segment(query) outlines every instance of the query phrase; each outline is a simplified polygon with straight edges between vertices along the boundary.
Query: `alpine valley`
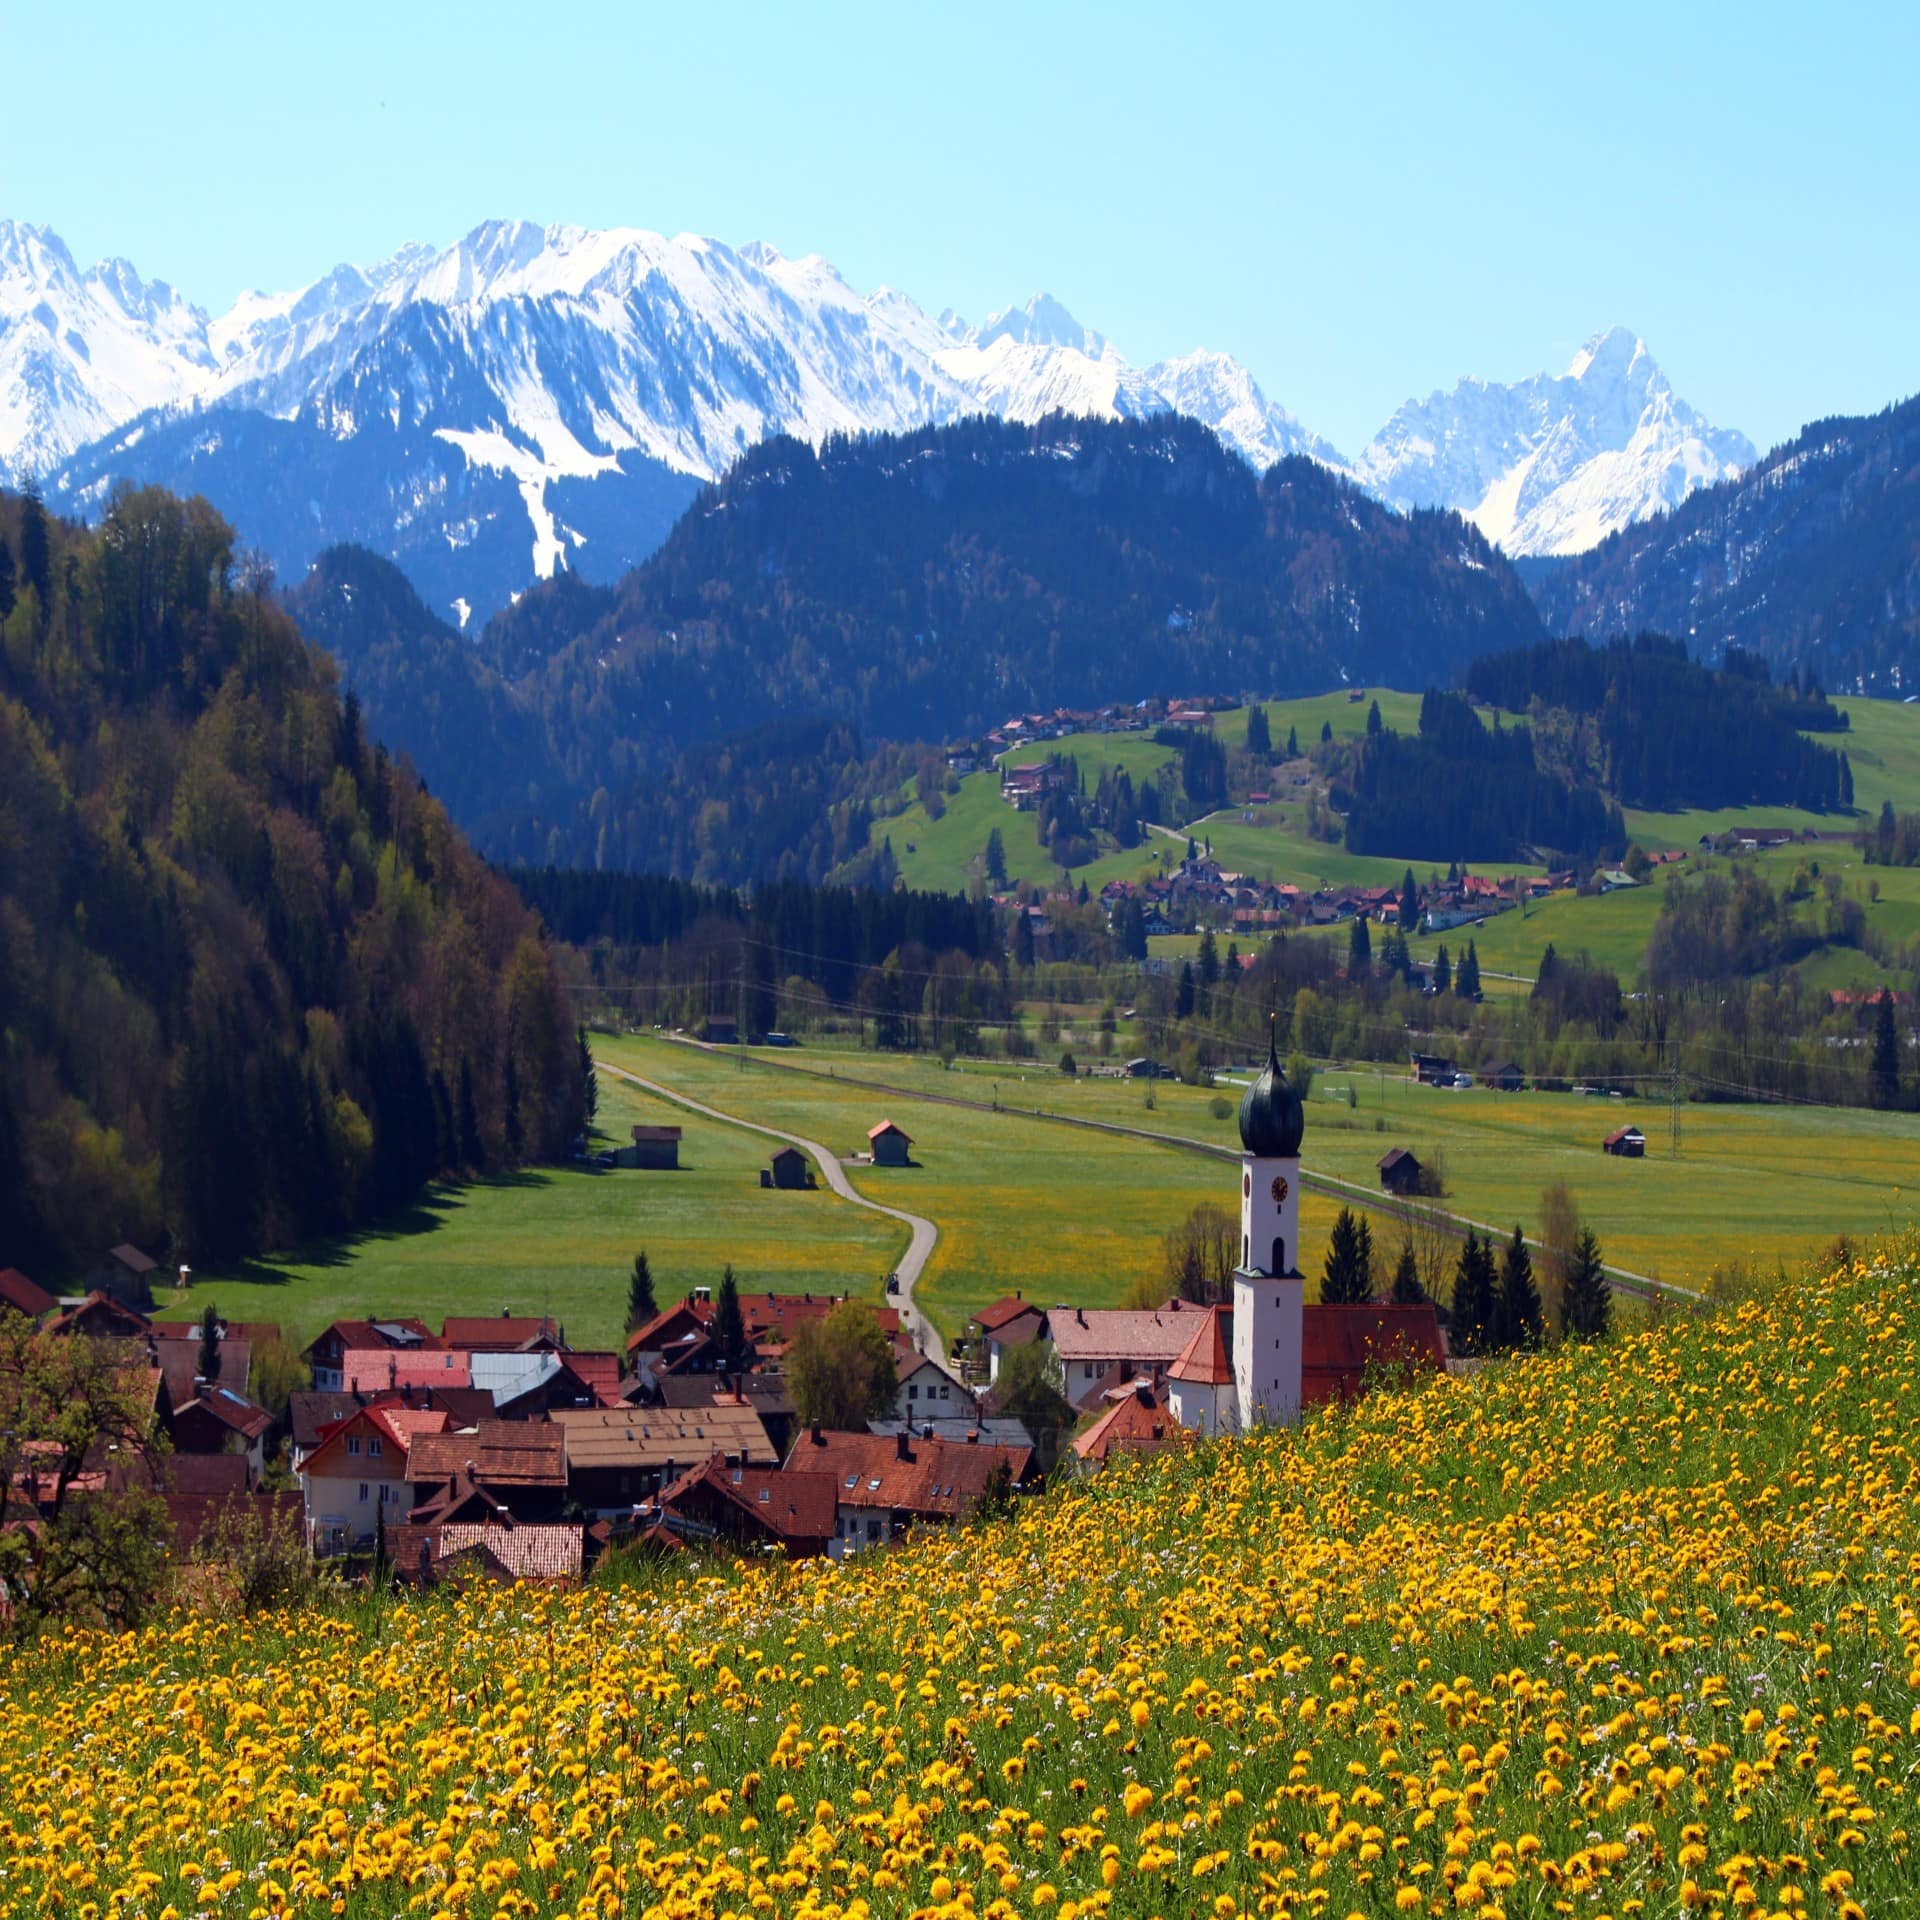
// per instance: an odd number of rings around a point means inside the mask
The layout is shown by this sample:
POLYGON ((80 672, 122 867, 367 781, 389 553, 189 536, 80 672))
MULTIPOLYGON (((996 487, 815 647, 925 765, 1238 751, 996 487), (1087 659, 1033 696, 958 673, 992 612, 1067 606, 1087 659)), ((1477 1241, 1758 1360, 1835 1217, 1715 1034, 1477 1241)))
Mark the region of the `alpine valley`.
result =
POLYGON ((1203 350, 1141 368, 1047 295, 971 326, 951 312, 933 316, 895 289, 858 293, 824 259, 692 237, 491 221, 444 250, 415 244, 368 269, 344 264, 297 292, 247 295, 216 319, 120 260, 83 270, 51 231, 0 219, 0 482, 36 476, 62 512, 94 518, 120 480, 206 495, 289 578, 340 541, 360 544, 400 565, 425 602, 457 628, 472 626, 563 567, 606 586, 654 553, 698 490, 767 438, 905 431, 985 414, 1024 424, 1054 413, 1127 421, 1176 411, 1201 421, 1256 471, 1303 453, 1398 508, 1453 507, 1512 555, 1572 553, 1739 472, 1756 457, 1745 436, 1713 427, 1674 394, 1641 340, 1621 327, 1594 336, 1565 373, 1502 386, 1474 380, 1407 406, 1351 461, 1300 423, 1233 357, 1203 350))

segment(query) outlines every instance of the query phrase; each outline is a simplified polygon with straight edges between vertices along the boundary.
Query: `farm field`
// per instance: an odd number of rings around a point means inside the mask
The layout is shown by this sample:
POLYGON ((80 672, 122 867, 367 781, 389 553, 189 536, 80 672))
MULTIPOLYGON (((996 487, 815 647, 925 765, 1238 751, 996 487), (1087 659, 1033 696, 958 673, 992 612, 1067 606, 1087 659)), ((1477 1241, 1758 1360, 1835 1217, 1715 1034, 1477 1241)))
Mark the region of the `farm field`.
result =
POLYGON ((1920 1549, 1920 1276, 1911 1245, 1608 1345, 1495 1363, 1471 1380, 1440 1378, 1283 1429, 1110 1466, 1087 1488, 846 1560, 711 1562, 696 1549, 568 1591, 493 1584, 237 1618, 178 1612, 133 1633, 54 1635, 0 1665, 0 1847, 9 1885, 96 1913, 473 1914, 735 1914, 1084 1920, 1281 1915, 1816 1914, 1858 1920, 1912 1913, 1916 1673, 1909 1575, 1920 1549), (358 1732, 313 1723, 329 1701, 366 1716, 358 1732))
MULTIPOLYGON (((1377 1159, 1394 1145, 1446 1161, 1450 1211, 1499 1227, 1537 1230, 1542 1190, 1564 1178, 1615 1266, 1696 1290, 1729 1261, 1799 1264, 1840 1235, 1884 1231, 1913 1219, 1915 1169, 1920 1167, 1920 1118, 1854 1110, 1691 1104, 1682 1107, 1682 1152, 1671 1154, 1665 1104, 1556 1094, 1429 1089, 1364 1065, 1322 1067, 1307 1105, 1306 1170, 1352 1183, 1372 1196, 1377 1228, 1396 1242, 1399 1229, 1378 1189, 1377 1159), (1647 1134, 1647 1158, 1627 1162, 1600 1153, 1602 1135, 1631 1122, 1647 1134)), ((1211 1114, 1218 1097, 1237 1105, 1237 1087, 1210 1091, 1157 1082, 1150 1110, 1141 1083, 1064 1077, 1040 1067, 958 1063, 949 1071, 931 1058, 803 1049, 784 1067, 751 1052, 745 1076, 727 1060, 658 1042, 612 1042, 642 1048, 667 1083, 750 1081, 756 1115, 775 1116, 823 1100, 852 1123, 886 1097, 816 1079, 794 1090, 795 1065, 886 1084, 907 1096, 948 1094, 1237 1147, 1235 1119, 1211 1114)), ((1011 1112, 975 1113, 925 1106, 929 1171, 941 1136, 1031 1139, 1034 1158, 1015 1178, 1019 1212, 1074 1218, 1080 1193, 1106 1190, 1091 1169, 1127 1143, 1074 1134, 1011 1112)), ((991 1238, 1001 1199, 946 1170, 910 1204, 942 1225, 964 1221, 962 1239, 991 1238)), ((1303 1216, 1303 1272, 1317 1273, 1338 1200, 1309 1190, 1303 1216)), ((1194 1199, 1221 1199, 1218 1172, 1193 1160, 1194 1199)), ((929 1310, 948 1322, 952 1280, 928 1289, 929 1310)), ((1024 1264, 1046 1260, 1047 1228, 1036 1227, 1021 1257, 1024 1264)), ((887 1110, 916 1132, 902 1100, 887 1110)), ((1087 1304, 1114 1297, 1085 1290, 1087 1304)))
POLYGON ((447 1313, 550 1312, 562 1322, 573 1345, 597 1350, 617 1345, 624 1322, 626 1280, 635 1251, 647 1249, 662 1302, 696 1283, 714 1283, 730 1259, 743 1290, 843 1290, 876 1295, 906 1244, 906 1230, 820 1190, 802 1194, 761 1192, 756 1174, 774 1143, 663 1104, 607 1075, 601 1078, 599 1129, 611 1145, 635 1122, 683 1124, 680 1172, 605 1171, 572 1166, 534 1169, 509 1179, 434 1189, 399 1220, 316 1248, 199 1278, 186 1293, 162 1293, 159 1312, 165 1318, 194 1318, 208 1302, 233 1319, 278 1321, 297 1347, 339 1315, 417 1314, 436 1326, 447 1313), (777 1207, 777 1231, 766 1230, 777 1207))

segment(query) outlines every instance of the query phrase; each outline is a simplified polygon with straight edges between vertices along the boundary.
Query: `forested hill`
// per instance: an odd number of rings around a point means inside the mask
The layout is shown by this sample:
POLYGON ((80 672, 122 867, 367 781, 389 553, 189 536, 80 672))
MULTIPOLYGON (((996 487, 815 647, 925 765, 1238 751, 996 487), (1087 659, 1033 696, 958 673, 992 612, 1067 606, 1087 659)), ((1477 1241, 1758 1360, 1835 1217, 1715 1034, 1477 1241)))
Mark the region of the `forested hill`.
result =
POLYGON ((0 494, 0 1262, 63 1281, 121 1240, 206 1265, 301 1239, 403 1204, 437 1171, 498 1166, 562 1149, 581 1116, 582 1082, 570 1018, 539 923, 504 881, 486 869, 414 776, 366 738, 356 703, 340 699, 335 670, 256 580, 236 579, 231 532, 206 506, 151 491, 122 496, 92 533, 49 520, 35 500, 0 494))
POLYGON ((833 712, 884 738, 946 738, 992 725, 1011 712, 1180 690, 1288 692, 1351 679, 1409 685, 1452 674, 1478 653, 1542 637, 1538 619, 1516 575, 1476 531, 1452 513, 1394 514, 1305 458, 1288 459, 1258 478, 1202 425, 1173 416, 1105 423, 1057 416, 1030 426, 983 419, 902 435, 831 441, 820 451, 786 438, 761 445, 691 507, 661 550, 620 585, 611 611, 547 672, 573 676, 585 657, 644 687, 658 723, 682 740, 799 710, 833 712))
POLYGON ((1889 696, 1912 692, 1920 680, 1920 399, 1912 399, 1872 417, 1828 419, 1812 425, 1739 478, 1695 494, 1675 509, 1617 533, 1586 554, 1562 561, 1521 563, 1550 630, 1601 637, 1650 629, 1688 637, 1694 653, 1710 660, 1732 645, 1760 654, 1779 674, 1803 666, 1830 686, 1889 696))
POLYGON ((880 743, 965 738, 1017 712, 1159 694, 1303 691, 1349 678, 1417 685, 1454 674, 1480 652, 1537 642, 1543 631, 1516 574, 1473 528, 1449 513, 1394 514, 1305 459, 1283 462, 1260 479, 1198 423, 1163 416, 1146 422, 986 422, 808 447, 787 439, 761 445, 686 514, 661 552, 610 592, 564 576, 527 594, 472 642, 432 616, 393 566, 355 548, 332 549, 287 599, 306 628, 337 655, 379 738, 410 755, 488 855, 520 863, 607 866, 727 883, 824 876, 863 848, 867 800, 904 779, 880 743))

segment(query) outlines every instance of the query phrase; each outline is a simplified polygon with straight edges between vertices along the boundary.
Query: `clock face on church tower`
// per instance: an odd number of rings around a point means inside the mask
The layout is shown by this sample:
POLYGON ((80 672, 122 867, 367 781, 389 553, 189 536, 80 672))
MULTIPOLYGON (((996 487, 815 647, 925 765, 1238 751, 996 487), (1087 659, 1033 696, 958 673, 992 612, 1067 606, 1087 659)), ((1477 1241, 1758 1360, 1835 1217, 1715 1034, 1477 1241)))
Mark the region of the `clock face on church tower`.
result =
POLYGON ((1273 1201, 1277 1204, 1284 1204, 1289 1191, 1288 1181, 1283 1177, 1277 1176, 1272 1180, 1271 1191, 1273 1201))

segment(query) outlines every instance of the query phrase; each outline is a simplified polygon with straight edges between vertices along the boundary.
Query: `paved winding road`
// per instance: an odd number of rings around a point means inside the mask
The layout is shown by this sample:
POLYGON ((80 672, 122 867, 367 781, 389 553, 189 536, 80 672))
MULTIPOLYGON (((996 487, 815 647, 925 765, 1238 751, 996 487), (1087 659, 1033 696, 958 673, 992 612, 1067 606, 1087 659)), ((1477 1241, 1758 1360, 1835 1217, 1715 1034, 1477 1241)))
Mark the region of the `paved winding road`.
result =
POLYGON ((896 1268, 899 1290, 892 1302, 899 1308, 902 1327, 921 1350, 945 1365, 944 1340, 914 1301, 914 1289, 937 1243, 938 1229, 932 1221, 907 1211, 868 1199, 853 1188, 838 1158, 820 1144, 792 1133, 748 1120, 700 1102, 672 1088, 600 1059, 596 1070, 643 1089, 656 1096, 718 1122, 758 1133, 797 1147, 815 1161, 832 1192, 851 1204, 886 1216, 910 1228, 910 1246, 896 1268))

